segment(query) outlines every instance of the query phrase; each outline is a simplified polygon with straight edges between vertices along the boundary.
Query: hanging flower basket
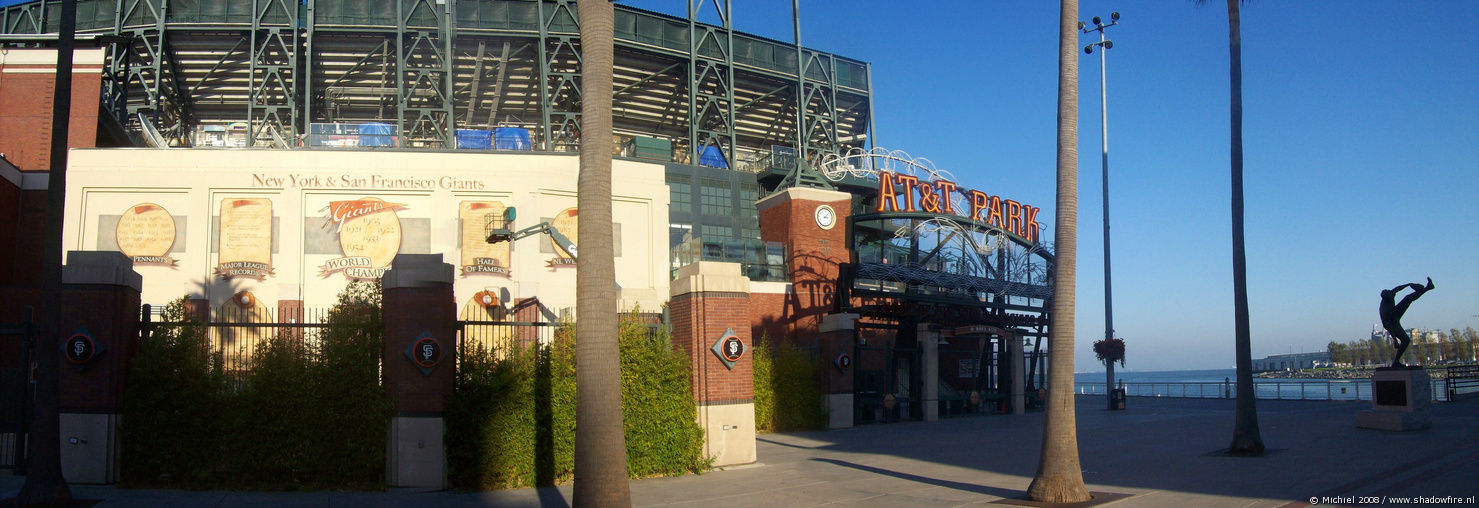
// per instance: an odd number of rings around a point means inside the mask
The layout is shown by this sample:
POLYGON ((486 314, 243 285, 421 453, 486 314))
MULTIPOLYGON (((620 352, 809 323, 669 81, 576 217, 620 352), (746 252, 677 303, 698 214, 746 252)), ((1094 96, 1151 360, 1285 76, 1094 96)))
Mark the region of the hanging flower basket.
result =
POLYGON ((1125 345, 1123 339, 1115 338, 1098 340, 1093 343, 1093 350, 1098 360, 1106 364, 1118 361, 1123 368, 1125 362, 1125 345))

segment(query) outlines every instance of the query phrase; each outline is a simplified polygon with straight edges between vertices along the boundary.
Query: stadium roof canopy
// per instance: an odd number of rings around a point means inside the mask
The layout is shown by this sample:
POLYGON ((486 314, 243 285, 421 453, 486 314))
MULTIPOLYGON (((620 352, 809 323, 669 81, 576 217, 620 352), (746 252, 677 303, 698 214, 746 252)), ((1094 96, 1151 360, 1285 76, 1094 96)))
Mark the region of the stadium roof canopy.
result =
MULTIPOLYGON (((528 128, 534 150, 575 150, 579 134, 579 29, 574 0, 542 0, 78 0, 76 25, 80 44, 95 43, 107 49, 102 98, 106 118, 134 140, 143 140, 145 120, 171 143, 188 143, 201 131, 228 127, 245 131, 244 142, 252 146, 298 146, 314 131, 372 122, 393 125, 397 147, 452 148, 456 129, 528 128)), ((617 5, 614 122, 618 136, 666 139, 675 148, 672 160, 690 163, 708 146, 717 147, 731 169, 766 156, 775 145, 798 149, 803 160, 865 146, 872 116, 868 63, 731 30, 730 0, 691 1, 688 19, 617 5)), ((62 2, 47 0, 6 6, 0 14, 0 46, 48 46, 56 44, 62 2)))

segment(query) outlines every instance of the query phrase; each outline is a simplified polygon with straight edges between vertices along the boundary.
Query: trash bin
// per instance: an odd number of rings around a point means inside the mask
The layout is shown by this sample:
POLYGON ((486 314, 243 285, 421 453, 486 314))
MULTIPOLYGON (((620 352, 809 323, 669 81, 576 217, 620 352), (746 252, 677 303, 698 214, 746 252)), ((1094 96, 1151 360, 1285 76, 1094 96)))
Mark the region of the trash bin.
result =
POLYGON ((1124 388, 1117 388, 1110 391, 1110 395, 1109 410, 1125 410, 1126 392, 1124 388))

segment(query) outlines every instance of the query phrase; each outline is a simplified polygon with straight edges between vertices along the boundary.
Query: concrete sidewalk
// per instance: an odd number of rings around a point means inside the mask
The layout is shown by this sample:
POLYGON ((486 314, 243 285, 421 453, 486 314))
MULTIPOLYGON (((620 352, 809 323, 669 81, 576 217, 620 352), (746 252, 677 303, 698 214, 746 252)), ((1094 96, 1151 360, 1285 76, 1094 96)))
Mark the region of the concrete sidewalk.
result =
MULTIPOLYGON (((1230 441, 1233 416, 1232 400, 1129 398, 1127 411, 1107 412, 1100 397, 1080 397, 1078 411, 1081 462, 1091 491, 1129 494, 1113 506, 1301 506, 1305 503, 1359 505, 1370 495, 1387 504, 1400 504, 1400 497, 1456 498, 1458 505, 1479 505, 1479 449, 1479 400, 1434 405, 1433 428, 1412 433, 1393 433, 1355 428, 1354 413, 1370 406, 1363 402, 1258 401, 1260 429, 1271 453, 1261 458, 1233 458, 1216 453, 1230 441)), ((762 435, 759 439, 759 463, 700 475, 632 481, 633 503, 640 506, 742 507, 837 506, 962 506, 1021 498, 1038 464, 1042 412, 1024 415, 965 418, 934 422, 866 426, 836 431, 762 435)), ((404 491, 298 493, 144 490, 73 485, 76 498, 104 500, 98 507, 219 506, 568 506, 572 489, 568 486, 481 493, 404 491)), ((19 488, 22 478, 0 476, 0 498, 12 497, 19 488)))

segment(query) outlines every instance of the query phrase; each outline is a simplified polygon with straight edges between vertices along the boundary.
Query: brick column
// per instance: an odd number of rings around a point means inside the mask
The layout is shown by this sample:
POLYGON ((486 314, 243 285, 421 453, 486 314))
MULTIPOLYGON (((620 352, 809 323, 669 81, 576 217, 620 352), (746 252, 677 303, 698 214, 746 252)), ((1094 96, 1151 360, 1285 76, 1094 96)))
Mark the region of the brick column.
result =
POLYGON ((793 187, 756 201, 763 240, 781 242, 787 246, 787 268, 793 289, 784 308, 773 310, 775 316, 755 316, 783 322, 797 335, 807 335, 816 332, 823 316, 834 308, 841 263, 851 262, 846 233, 852 195, 844 192, 810 188, 793 187))
POLYGON ((446 464, 443 444, 445 404, 453 389, 455 365, 455 332, 456 312, 452 286, 453 266, 443 262, 441 254, 403 254, 396 257, 382 279, 385 334, 384 367, 385 386, 392 402, 393 412, 388 435, 387 479, 390 486, 440 489, 446 487, 446 464))
POLYGON ((714 466, 721 466, 752 463, 756 460, 752 349, 753 345, 749 314, 749 279, 741 274, 740 264, 734 263, 698 262, 680 268, 671 286, 670 314, 672 322, 674 348, 686 353, 693 368, 691 379, 698 410, 698 421, 705 431, 705 454, 714 459, 714 466), (744 347, 727 358, 721 357, 725 342, 738 340, 744 347))
POLYGON ((127 368, 137 351, 142 277, 132 269, 132 260, 118 252, 70 251, 63 272, 61 336, 59 421, 62 472, 69 482, 83 484, 114 484, 118 479, 119 423, 127 368))
POLYGON ((824 365, 822 365, 822 389, 825 399, 825 405, 829 413, 829 428, 851 428, 854 424, 854 363, 855 324, 860 315, 851 313, 829 314, 823 318, 819 330, 819 349, 824 365))

